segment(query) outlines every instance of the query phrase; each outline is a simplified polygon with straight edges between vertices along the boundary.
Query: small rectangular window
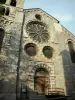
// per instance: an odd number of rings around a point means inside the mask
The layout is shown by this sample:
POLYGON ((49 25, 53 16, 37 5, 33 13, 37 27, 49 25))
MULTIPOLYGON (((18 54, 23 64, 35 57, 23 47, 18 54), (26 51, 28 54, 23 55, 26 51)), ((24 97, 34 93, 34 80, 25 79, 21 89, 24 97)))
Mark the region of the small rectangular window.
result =
POLYGON ((11 5, 12 6, 16 6, 16 0, 11 0, 10 6, 11 5))
POLYGON ((0 52, 1 50, 3 41, 4 35, 4 31, 1 27, 0 30, 0 52))

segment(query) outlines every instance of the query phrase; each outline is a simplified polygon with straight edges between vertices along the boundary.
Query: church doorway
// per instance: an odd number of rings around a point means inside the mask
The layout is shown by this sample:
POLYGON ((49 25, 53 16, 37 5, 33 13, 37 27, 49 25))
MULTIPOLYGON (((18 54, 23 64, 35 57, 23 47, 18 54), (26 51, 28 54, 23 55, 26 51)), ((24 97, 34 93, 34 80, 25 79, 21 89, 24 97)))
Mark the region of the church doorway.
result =
POLYGON ((47 70, 43 68, 40 68, 36 70, 34 78, 34 87, 35 91, 39 94, 45 94, 45 93, 48 88, 49 78, 49 74, 47 70))

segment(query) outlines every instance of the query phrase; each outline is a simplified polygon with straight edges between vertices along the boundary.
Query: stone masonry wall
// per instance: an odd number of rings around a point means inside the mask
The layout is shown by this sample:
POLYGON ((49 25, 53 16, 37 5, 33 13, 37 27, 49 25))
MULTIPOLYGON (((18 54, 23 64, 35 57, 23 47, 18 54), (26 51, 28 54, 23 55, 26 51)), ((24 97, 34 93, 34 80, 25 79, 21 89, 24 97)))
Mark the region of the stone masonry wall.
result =
POLYGON ((5 100, 14 100, 16 99, 15 95, 16 97, 15 91, 16 93, 16 80, 17 66, 19 51, 20 40, 21 32, 22 25, 22 21, 20 22, 14 22, 15 18, 13 19, 12 17, 11 19, 7 17, 7 19, 5 16, 0 18, 2 19, 0 26, 1 24, 1 29, 2 27, 5 31, 5 32, 2 48, 0 58, 0 79, 2 82, 2 90, 0 94, 4 99, 5 100))
MULTIPOLYGON (((61 88, 64 92, 66 95, 66 90, 64 78, 65 78, 64 75, 64 71, 62 59, 62 54, 60 54, 59 40, 58 38, 59 34, 61 34, 60 32, 56 31, 55 24, 56 22, 57 24, 57 21, 51 17, 49 17, 46 13, 41 10, 37 9, 31 9, 33 10, 29 10, 25 11, 25 21, 23 33, 23 43, 22 47, 23 45, 22 53, 21 68, 21 82, 23 83, 20 83, 25 85, 27 84, 30 89, 34 91, 34 78, 35 70, 33 73, 32 70, 33 68, 38 69, 34 66, 37 65, 38 67, 39 63, 41 68, 42 67, 40 63, 44 64, 46 64, 46 66, 49 66, 50 70, 50 79, 51 79, 51 75, 53 75, 54 79, 53 77, 54 80, 52 80, 51 81, 50 85, 51 83, 51 88, 61 88), (36 14, 40 14, 41 16, 41 22, 45 23, 48 27, 48 31, 50 35, 50 40, 49 38, 48 42, 43 43, 39 43, 30 38, 30 37, 26 31, 26 27, 29 22, 34 21, 38 21, 35 17, 36 14), (37 48, 37 52, 36 56, 31 57, 27 55, 24 49, 24 46, 28 43, 32 43, 36 44, 37 48), (43 54, 42 50, 44 46, 50 46, 54 49, 53 53, 53 57, 50 59, 46 58, 43 54), (61 70, 61 74, 60 72, 61 70)), ((60 26, 59 26, 60 28, 62 27, 60 26)), ((61 30, 62 29, 58 30, 61 31, 61 30)))
POLYGON ((75 88, 75 64, 72 63, 71 60, 68 45, 68 41, 70 38, 73 42, 74 46, 75 49, 75 37, 68 31, 62 26, 59 24, 57 20, 40 9, 32 9, 26 10, 23 12, 22 13, 23 9, 16 8, 11 8, 14 13, 9 15, 13 16, 11 17, 4 17, 0 16, 0 28, 2 28, 5 30, 5 34, 4 38, 1 52, 0 57, 0 80, 2 84, 2 94, 0 93, 1 96, 4 97, 4 100, 15 100, 16 80, 17 66, 19 51, 20 42, 21 32, 23 31, 22 44, 21 60, 20 65, 20 87, 21 89, 21 85, 27 86, 28 90, 28 96, 31 98, 35 95, 31 93, 33 92, 31 91, 35 92, 34 87, 34 77, 35 73, 38 68, 44 68, 49 71, 49 76, 50 84, 49 82, 50 88, 50 89, 53 88, 58 89, 62 89, 65 95, 69 95, 74 94, 75 88), (49 35, 50 36, 48 41, 46 42, 39 43, 38 41, 35 41, 31 38, 30 37, 26 30, 27 26, 28 23, 32 21, 42 22, 45 23, 47 26, 47 28, 49 35), (33 43, 36 44, 37 51, 35 56, 30 57, 25 51, 25 45, 29 43, 33 43), (44 56, 42 51, 45 46, 49 46, 53 48, 53 54, 52 58, 49 59, 44 56), (25 20, 24 25, 22 30, 23 19, 23 13, 25 13, 25 20), (39 20, 34 16, 37 14, 41 15, 41 20, 39 20))

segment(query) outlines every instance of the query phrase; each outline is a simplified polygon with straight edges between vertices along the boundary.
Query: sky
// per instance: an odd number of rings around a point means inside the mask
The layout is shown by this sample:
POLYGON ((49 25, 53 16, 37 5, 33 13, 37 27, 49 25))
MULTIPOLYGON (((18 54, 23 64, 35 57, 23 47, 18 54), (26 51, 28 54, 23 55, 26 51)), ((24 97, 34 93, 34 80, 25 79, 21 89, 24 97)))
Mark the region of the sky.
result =
POLYGON ((74 35, 75 35, 75 0, 25 0, 24 5, 24 9, 35 8, 40 8, 45 11, 49 14, 54 17, 61 22, 59 23, 61 24, 66 28, 74 35))

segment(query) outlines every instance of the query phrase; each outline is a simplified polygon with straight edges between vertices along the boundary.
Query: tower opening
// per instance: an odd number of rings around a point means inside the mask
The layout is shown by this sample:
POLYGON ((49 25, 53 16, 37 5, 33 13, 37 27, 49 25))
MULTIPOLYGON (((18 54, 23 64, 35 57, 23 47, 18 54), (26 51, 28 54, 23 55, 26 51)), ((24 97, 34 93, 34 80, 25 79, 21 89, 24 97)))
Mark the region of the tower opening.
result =
POLYGON ((4 6, 1 6, 0 9, 0 15, 4 15, 5 11, 5 10, 4 6))
POLYGON ((15 7, 16 5, 16 0, 11 0, 11 1, 10 5, 15 7))
POLYGON ((5 14, 6 15, 8 16, 9 14, 9 8, 7 8, 5 14))

